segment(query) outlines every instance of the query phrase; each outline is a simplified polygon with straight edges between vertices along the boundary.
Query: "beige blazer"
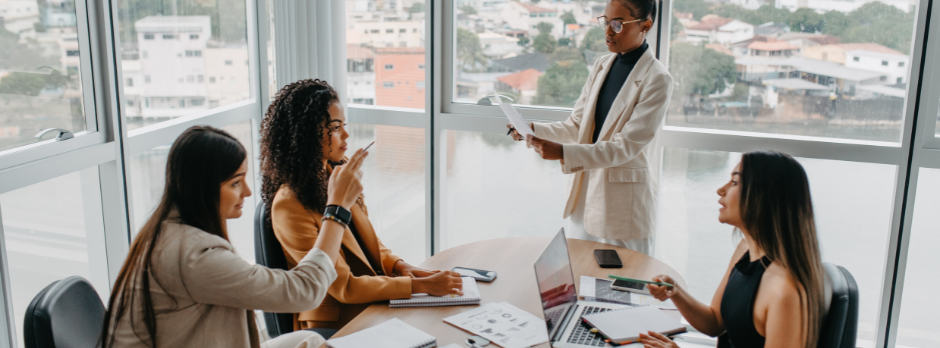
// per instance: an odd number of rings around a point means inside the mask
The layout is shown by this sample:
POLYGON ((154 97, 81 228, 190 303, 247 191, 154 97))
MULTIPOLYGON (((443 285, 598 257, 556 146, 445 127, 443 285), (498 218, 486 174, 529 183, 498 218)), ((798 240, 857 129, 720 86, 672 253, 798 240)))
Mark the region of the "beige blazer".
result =
MULTIPOLYGON (((260 339, 252 310, 259 309, 268 312, 296 312, 316 308, 326 296, 328 287, 337 278, 332 262, 322 250, 314 249, 290 271, 278 270, 250 264, 238 256, 229 242, 224 239, 187 225, 167 222, 153 252, 150 279, 150 291, 157 319, 157 344, 161 347, 260 347, 260 339)), ((149 336, 142 320, 141 305, 136 305, 137 312, 127 312, 114 327, 115 347, 149 347, 149 336)))
POLYGON ((612 239, 633 239, 650 237, 654 230, 658 177, 658 158, 654 155, 656 135, 665 116, 673 88, 672 79, 665 66, 654 57, 652 49, 648 49, 640 58, 621 89, 603 125, 594 125, 594 114, 599 92, 616 55, 610 54, 598 58, 592 69, 570 116, 566 121, 550 123, 534 123, 535 136, 563 144, 564 159, 561 170, 566 174, 573 174, 569 180, 569 196, 563 216, 567 218, 578 204, 585 204, 584 223, 588 233, 597 237, 612 239), (589 176, 586 202, 576 202, 584 174, 589 176), (592 144, 593 127, 602 127, 597 142, 592 144))

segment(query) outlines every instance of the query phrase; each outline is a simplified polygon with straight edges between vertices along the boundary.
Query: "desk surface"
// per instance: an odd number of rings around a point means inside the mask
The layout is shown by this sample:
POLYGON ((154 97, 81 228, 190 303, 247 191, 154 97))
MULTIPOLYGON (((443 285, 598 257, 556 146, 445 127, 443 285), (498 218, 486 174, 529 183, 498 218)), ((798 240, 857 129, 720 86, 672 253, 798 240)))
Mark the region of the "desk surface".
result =
MULTIPOLYGON (((420 265, 425 268, 448 270, 456 266, 489 270, 498 272, 498 278, 491 283, 477 282, 484 302, 507 302, 538 317, 543 318, 534 272, 535 261, 550 241, 552 237, 521 237, 490 240, 463 245, 446 250, 430 258, 420 265)), ((581 275, 603 278, 610 274, 647 279, 659 274, 669 274, 681 286, 685 286, 684 280, 670 267, 660 261, 639 252, 596 242, 568 238, 569 251, 577 287, 581 275), (593 255, 593 249, 616 249, 625 267, 618 269, 603 269, 598 266, 593 255)), ((337 333, 334 337, 341 337, 376 325, 395 317, 437 338, 439 347, 454 343, 464 346, 463 340, 473 335, 444 322, 443 318, 465 311, 473 306, 430 307, 424 308, 389 308, 387 302, 372 305, 337 333)), ((536 347, 550 347, 547 343, 536 347)))

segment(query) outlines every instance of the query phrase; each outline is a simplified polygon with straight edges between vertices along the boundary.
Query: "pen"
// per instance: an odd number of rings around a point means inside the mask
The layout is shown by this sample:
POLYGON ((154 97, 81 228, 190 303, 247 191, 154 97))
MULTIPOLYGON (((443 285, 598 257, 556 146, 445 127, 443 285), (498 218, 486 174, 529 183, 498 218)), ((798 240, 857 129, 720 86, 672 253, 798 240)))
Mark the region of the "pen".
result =
POLYGON ((507 135, 510 135, 512 131, 516 130, 512 127, 510 127, 508 133, 507 131, 507 135))
POLYGON ((651 281, 631 278, 623 277, 612 275, 608 275, 608 277, 612 279, 625 281, 636 282, 647 284, 652 284, 662 286, 673 287, 673 285, 671 284, 660 282, 651 281))
POLYGON ((376 142, 374 141, 371 143, 366 147, 365 148, 364 150, 363 148, 363 152, 369 151, 367 150, 376 142))

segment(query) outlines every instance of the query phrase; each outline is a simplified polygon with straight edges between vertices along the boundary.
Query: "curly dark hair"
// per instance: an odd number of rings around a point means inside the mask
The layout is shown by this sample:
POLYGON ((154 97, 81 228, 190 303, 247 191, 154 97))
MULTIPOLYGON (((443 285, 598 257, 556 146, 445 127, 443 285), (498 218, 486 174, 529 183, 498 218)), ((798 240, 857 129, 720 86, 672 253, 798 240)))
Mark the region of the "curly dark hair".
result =
MULTIPOLYGON (((290 84, 279 90, 269 108, 261 125, 260 164, 262 175, 262 184, 261 195, 267 206, 266 214, 270 216, 271 205, 276 194, 282 185, 287 184, 294 192, 298 200, 306 209, 321 212, 325 209, 327 198, 327 187, 329 175, 323 165, 322 159, 323 147, 321 140, 325 130, 332 132, 326 125, 330 118, 329 109, 333 103, 339 102, 339 97, 336 91, 325 81, 317 79, 305 79, 290 84)), ((330 161, 331 165, 343 164, 330 161)))

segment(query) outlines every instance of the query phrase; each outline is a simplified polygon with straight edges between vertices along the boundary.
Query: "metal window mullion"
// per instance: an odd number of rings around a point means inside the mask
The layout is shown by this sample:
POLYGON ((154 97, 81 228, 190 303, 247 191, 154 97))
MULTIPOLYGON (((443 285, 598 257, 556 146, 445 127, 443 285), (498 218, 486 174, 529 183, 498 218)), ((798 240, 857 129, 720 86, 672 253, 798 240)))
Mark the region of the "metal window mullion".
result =
POLYGON ((441 30, 446 19, 442 14, 447 12, 443 8, 454 5, 450 2, 435 2, 431 1, 425 8, 425 65, 426 96, 424 124, 426 130, 425 145, 425 179, 426 183, 425 198, 426 233, 425 244, 426 254, 430 257, 441 251, 442 215, 443 194, 441 161, 438 154, 443 154, 441 129, 437 121, 443 106, 442 101, 445 82, 442 78, 446 66, 442 64, 442 57, 446 55, 441 48, 445 48, 444 40, 446 33, 441 30))
POLYGON ((5 345, 9 347, 17 347, 15 316, 13 309, 13 304, 11 286, 9 272, 9 265, 7 256, 4 230, 2 220, 2 207, 0 207, 0 297, 0 311, 2 311, 2 315, 0 315, 0 325, 2 325, 2 329, 0 329, 0 345, 5 345))
MULTIPOLYGON (((97 47, 98 43, 97 38, 91 34, 92 26, 98 24, 94 17, 89 15, 88 6, 86 0, 76 0, 74 4, 77 22, 77 38, 79 45, 79 76, 81 81, 84 117, 87 131, 96 132, 100 130, 100 125, 104 124, 104 119, 105 115, 98 113, 96 108, 95 77, 92 66, 93 59, 97 58, 93 53, 93 47, 97 47)), ((65 73, 67 75, 67 69, 65 73)))
POLYGON ((180 134, 190 127, 197 125, 209 125, 218 128, 244 121, 257 116, 258 104, 249 100, 219 108, 224 110, 213 110, 209 114, 191 117, 184 117, 160 123, 149 128, 145 131, 133 130, 126 141, 125 156, 131 156, 151 149, 155 147, 172 143, 180 134))
POLYGON ((64 141, 56 141, 52 139, 19 147, 5 151, 0 151, 0 170, 13 167, 34 161, 63 154, 76 149, 100 144, 105 142, 107 138, 105 134, 100 132, 89 132, 85 131, 76 134, 74 138, 64 141))

